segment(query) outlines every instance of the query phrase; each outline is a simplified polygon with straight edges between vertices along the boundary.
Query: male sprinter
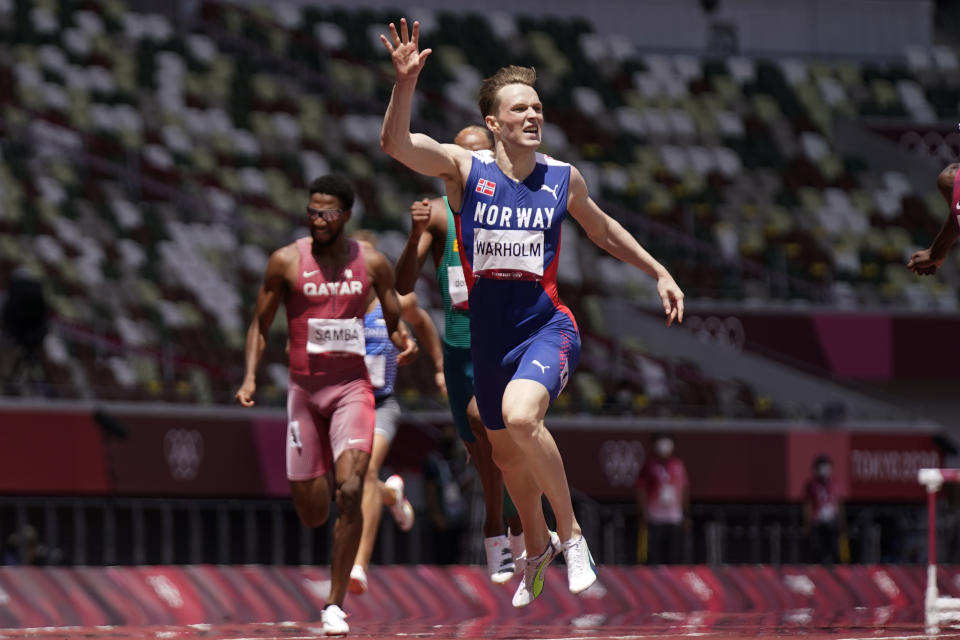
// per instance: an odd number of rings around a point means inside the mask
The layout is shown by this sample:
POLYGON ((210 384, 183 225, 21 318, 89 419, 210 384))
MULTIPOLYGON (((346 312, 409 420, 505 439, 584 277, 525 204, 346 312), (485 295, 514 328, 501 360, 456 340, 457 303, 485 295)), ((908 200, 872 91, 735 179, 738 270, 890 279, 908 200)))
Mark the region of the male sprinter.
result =
MULTIPOLYGON (((484 496, 486 512, 483 530, 488 572, 493 582, 500 584, 510 579, 516 570, 515 562, 523 551, 522 524, 515 512, 509 517, 507 535, 504 531, 503 477, 492 456, 492 450, 474 398, 474 375, 470 349, 470 341, 468 293, 460 260, 453 216, 445 197, 413 203, 411 210, 411 230, 406 244, 396 266, 397 291, 402 294, 412 291, 418 274, 429 254, 433 257, 444 310, 445 329, 443 338, 444 368, 451 411, 459 435, 465 445, 478 472, 484 496)), ((493 149, 493 136, 487 128, 473 125, 460 130, 453 143, 472 151, 493 149)))
POLYGON ((471 336, 478 408, 493 446, 494 456, 523 521, 527 559, 522 581, 513 598, 514 606, 527 606, 542 590, 544 569, 557 553, 543 516, 540 492, 547 495, 555 514, 571 592, 579 593, 597 581, 596 569, 574 514, 563 463, 553 438, 542 422, 546 412, 565 384, 579 357, 580 339, 572 314, 558 299, 556 283, 561 223, 567 212, 582 226, 591 240, 607 252, 655 277, 668 324, 683 317, 683 294, 666 269, 650 256, 620 224, 605 214, 589 196, 586 183, 577 168, 538 153, 544 121, 542 104, 534 87, 534 69, 508 66, 484 81, 479 94, 480 113, 495 139, 494 152, 471 152, 456 145, 441 144, 426 135, 410 133, 410 108, 417 78, 432 50, 419 50, 419 24, 414 23, 411 37, 404 19, 399 30, 391 23, 390 38, 380 36, 392 59, 397 78, 382 126, 381 145, 385 152, 416 171, 443 179, 456 226, 471 312, 471 336))
MULTIPOLYGON (((375 298, 367 310, 364 321, 365 327, 366 361, 376 405, 376 421, 371 455, 364 484, 362 504, 363 522, 362 535, 350 575, 349 592, 357 594, 366 593, 368 586, 367 573, 379 528, 383 506, 388 507, 401 531, 409 531, 414 523, 414 512, 410 503, 404 496, 404 481, 400 475, 394 474, 384 482, 379 480, 379 473, 396 433, 401 410, 394 391, 399 366, 410 362, 400 356, 389 337, 380 303, 375 298)), ((400 296, 401 319, 409 326, 431 359, 435 372, 434 381, 440 391, 445 392, 443 354, 438 333, 428 312, 419 307, 415 293, 400 296)), ((375 250, 377 246, 376 235, 367 230, 358 230, 350 236, 375 250)))
POLYGON ((269 259, 246 340, 244 381, 234 397, 244 407, 254 406, 255 374, 266 345, 267 335, 281 301, 286 307, 289 334, 290 384, 287 403, 288 423, 286 442, 287 474, 296 511, 304 525, 317 528, 327 520, 333 495, 337 505, 331 568, 331 589, 321 616, 325 635, 345 635, 350 631, 342 607, 362 528, 361 502, 364 480, 372 446, 375 418, 374 400, 365 362, 364 314, 374 298, 379 299, 390 340, 401 351, 407 346, 397 327, 400 310, 392 267, 382 254, 347 238, 343 232, 354 201, 354 191, 345 178, 331 175, 316 179, 309 185, 310 197, 306 212, 311 235, 276 250, 269 259))

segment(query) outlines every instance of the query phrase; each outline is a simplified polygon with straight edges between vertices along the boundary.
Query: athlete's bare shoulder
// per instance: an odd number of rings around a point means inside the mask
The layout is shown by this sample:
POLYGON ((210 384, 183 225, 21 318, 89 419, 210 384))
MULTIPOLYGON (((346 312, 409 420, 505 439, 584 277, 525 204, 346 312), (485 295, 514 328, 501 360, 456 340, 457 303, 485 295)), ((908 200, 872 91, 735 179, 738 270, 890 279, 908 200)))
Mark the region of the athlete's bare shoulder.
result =
POLYGON ((392 267, 384 254, 367 242, 358 241, 359 248, 363 253, 363 257, 368 273, 371 277, 375 277, 376 273, 386 267, 392 270, 392 267))
POLYGON ((268 272, 275 270, 284 271, 290 266, 299 263, 299 253, 295 242, 277 248, 269 258, 267 266, 268 272))
POLYGON ((945 168, 939 175, 937 181, 939 190, 948 203, 952 200, 953 188, 957 175, 960 170, 960 163, 952 163, 945 168))
POLYGON ((449 143, 445 143, 441 145, 444 150, 450 157, 457 166, 460 172, 460 177, 464 179, 469 172, 472 162, 473 152, 458 145, 449 143))
POLYGON ((570 164, 569 193, 569 198, 576 200, 587 196, 589 192, 586 182, 582 174, 576 166, 570 164))

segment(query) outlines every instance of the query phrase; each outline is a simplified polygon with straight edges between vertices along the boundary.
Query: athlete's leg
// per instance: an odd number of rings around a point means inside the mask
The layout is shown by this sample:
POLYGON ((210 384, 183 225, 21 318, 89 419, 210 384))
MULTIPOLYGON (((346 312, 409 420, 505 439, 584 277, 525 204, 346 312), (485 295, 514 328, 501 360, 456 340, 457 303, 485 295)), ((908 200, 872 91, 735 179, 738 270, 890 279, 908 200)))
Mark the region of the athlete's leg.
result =
POLYGON ((522 534, 523 529, 521 520, 514 504, 508 492, 504 495, 504 504, 503 509, 504 515, 504 519, 511 534, 514 535, 522 534))
POLYGON ((533 475, 523 453, 507 429, 490 429, 487 434, 492 445, 494 460, 502 472, 504 480, 515 505, 522 523, 527 553, 529 557, 537 556, 545 549, 549 541, 549 533, 545 520, 542 507, 542 492, 533 475))
POLYGON ((486 510, 483 530, 485 538, 505 534, 503 516, 503 503, 504 481, 500 470, 494 461, 492 447, 487 435, 487 430, 480 417, 475 398, 471 398, 466 411, 466 416, 475 439, 473 442, 464 442, 478 473, 482 488, 486 510))
POLYGON ((365 570, 368 568, 381 520, 382 511, 387 495, 392 502, 394 493, 386 490, 379 478, 380 469, 388 452, 390 444, 386 437, 377 431, 374 436, 373 447, 364 481, 362 503, 362 516, 363 520, 362 531, 354 564, 359 565, 365 570))
MULTIPOLYGON (((549 406, 550 398, 547 388, 538 381, 526 379, 514 379, 509 382, 504 392, 502 409, 507 431, 519 450, 521 464, 526 466, 538 487, 547 497, 556 517, 558 534, 562 542, 581 535, 581 529, 575 517, 562 459, 554 439, 544 425, 544 417, 549 406)), ((517 502, 517 507, 526 529, 531 523, 523 517, 524 508, 517 502)), ((531 535, 527 533, 527 547, 530 554, 531 535)), ((514 492, 510 484, 511 493, 516 503, 519 497, 514 492)), ((531 537, 538 538, 540 531, 531 537)))
POLYGON ((362 501, 364 480, 373 448, 375 422, 376 418, 373 395, 367 377, 346 385, 330 418, 330 440, 334 467, 337 516, 334 526, 334 535, 331 564, 331 587, 326 604, 342 606, 348 584, 353 561, 356 556, 363 525, 362 501))
POLYGON ((396 494, 394 491, 390 490, 388 486, 382 481, 378 481, 377 486, 380 493, 380 501, 383 507, 387 507, 388 508, 393 506, 397 503, 396 494))
POLYGON ((342 607, 353 561, 356 556, 363 525, 363 514, 361 508, 364 480, 371 454, 355 449, 346 449, 335 461, 336 500, 338 513, 335 521, 331 568, 331 585, 327 604, 335 604, 342 607))
POLYGON ((290 483, 291 494, 297 514, 304 525, 312 528, 322 526, 328 520, 333 492, 332 455, 329 434, 329 421, 313 409, 313 400, 323 401, 322 394, 291 381, 287 400, 288 420, 285 443, 287 476, 290 483))
POLYGON ((305 526, 313 528, 321 526, 326 522, 329 515, 332 491, 331 475, 330 473, 308 480, 293 480, 289 482, 293 501, 296 511, 301 521, 305 526))
POLYGON ((492 452, 484 424, 480 415, 474 393, 474 367, 470 349, 451 346, 444 343, 444 369, 451 412, 459 435, 478 473, 484 497, 486 511, 483 531, 486 538, 503 535, 504 529, 502 520, 503 500, 503 479, 499 469, 493 461, 492 452))

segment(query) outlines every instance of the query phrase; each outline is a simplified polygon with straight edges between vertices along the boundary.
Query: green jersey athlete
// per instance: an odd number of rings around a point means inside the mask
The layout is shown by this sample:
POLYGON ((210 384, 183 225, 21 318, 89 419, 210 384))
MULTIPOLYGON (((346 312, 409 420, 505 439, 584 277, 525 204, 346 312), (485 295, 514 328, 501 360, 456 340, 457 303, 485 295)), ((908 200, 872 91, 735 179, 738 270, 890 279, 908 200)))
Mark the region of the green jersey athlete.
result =
MULTIPOLYGON (((505 583, 515 572, 515 560, 523 551, 522 527, 512 504, 506 504, 510 511, 508 535, 504 531, 504 488, 501 472, 492 459, 492 450, 474 398, 474 381, 470 347, 470 323, 467 305, 467 288, 459 256, 453 214, 444 197, 415 203, 411 208, 412 226, 408 240, 396 266, 397 290, 402 293, 410 292, 428 255, 433 256, 444 309, 445 328, 443 337, 444 371, 451 410, 457 430, 477 468, 483 489, 486 508, 484 528, 486 558, 491 579, 495 583, 505 583)), ((454 143, 471 150, 492 149, 493 141, 490 133, 485 127, 471 126, 459 131, 454 143)))

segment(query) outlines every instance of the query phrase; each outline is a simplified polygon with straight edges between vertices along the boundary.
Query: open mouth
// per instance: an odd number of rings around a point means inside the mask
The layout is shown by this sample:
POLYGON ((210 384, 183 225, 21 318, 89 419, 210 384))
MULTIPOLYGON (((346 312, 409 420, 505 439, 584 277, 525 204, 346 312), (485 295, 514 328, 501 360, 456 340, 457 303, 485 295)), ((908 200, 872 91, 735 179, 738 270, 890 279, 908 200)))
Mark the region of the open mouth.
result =
POLYGON ((528 134, 539 135, 539 127, 535 126, 528 126, 523 129, 523 134, 528 134))

